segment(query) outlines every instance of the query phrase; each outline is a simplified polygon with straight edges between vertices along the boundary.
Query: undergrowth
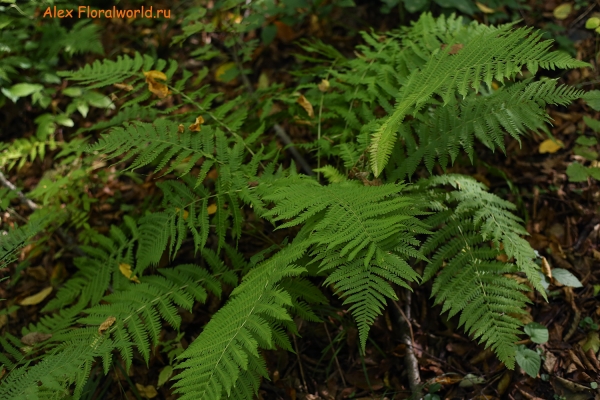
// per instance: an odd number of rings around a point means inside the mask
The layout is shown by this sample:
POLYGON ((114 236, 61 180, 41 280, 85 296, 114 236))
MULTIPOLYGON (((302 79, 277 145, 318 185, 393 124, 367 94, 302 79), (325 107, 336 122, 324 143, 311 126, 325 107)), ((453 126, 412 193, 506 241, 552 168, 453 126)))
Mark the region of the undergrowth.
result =
MULTIPOLYGON (((551 43, 531 29, 466 23, 460 18, 423 16, 411 26, 385 33, 362 32, 363 42, 351 60, 318 40, 302 42, 303 58, 313 66, 299 73, 304 83, 290 91, 273 84, 250 95, 224 101, 210 86, 195 87, 190 72, 173 60, 161 60, 139 54, 98 61, 79 70, 59 73, 75 88, 115 91, 112 98, 120 107, 117 115, 90 128, 105 132, 94 144, 71 146, 83 168, 110 161, 127 166, 126 171, 154 171, 163 203, 150 205, 142 214, 129 214, 105 236, 87 229, 81 255, 75 259, 76 273, 60 286, 44 308, 41 320, 24 328, 22 334, 43 333, 26 348, 12 334, 0 338, 3 350, 0 360, 7 373, 0 383, 0 398, 79 398, 96 362, 108 373, 119 356, 128 370, 136 357, 148 362, 151 352, 168 349, 158 346, 164 322, 177 331, 181 324, 180 312, 215 296, 227 299, 210 320, 191 344, 172 360, 173 375, 169 383, 182 399, 254 398, 262 379, 270 377, 260 350, 278 347, 292 351, 289 335, 296 333, 295 315, 312 322, 321 320, 317 305, 327 302, 323 292, 333 288, 357 323, 360 347, 364 351, 370 327, 400 288, 409 290, 432 279, 432 296, 474 339, 492 349, 501 362, 512 370, 522 324, 518 317, 529 301, 524 292, 536 289, 544 297, 534 251, 523 237, 527 234, 513 204, 489 193, 484 185, 467 176, 441 173, 463 153, 472 159, 476 142, 504 152, 505 132, 517 140, 530 131, 547 132, 546 104, 567 105, 585 93, 538 76, 541 71, 589 66, 563 53, 550 51, 551 43), (309 130, 315 139, 299 147, 318 165, 315 176, 297 172, 295 162, 288 163, 268 134, 275 124, 297 123, 309 130), (246 259, 236 245, 250 230, 248 220, 261 220, 289 233, 288 238, 246 259), (192 249, 197 263, 178 263, 178 256, 192 249), (287 106, 286 111, 274 111, 275 102, 287 106)), ((0 261, 4 261, 31 237, 56 223, 54 214, 41 208, 33 213, 30 225, 8 232, 0 247, 0 261)), ((77 188, 77 183, 47 179, 44 190, 49 201, 66 187, 77 188)))

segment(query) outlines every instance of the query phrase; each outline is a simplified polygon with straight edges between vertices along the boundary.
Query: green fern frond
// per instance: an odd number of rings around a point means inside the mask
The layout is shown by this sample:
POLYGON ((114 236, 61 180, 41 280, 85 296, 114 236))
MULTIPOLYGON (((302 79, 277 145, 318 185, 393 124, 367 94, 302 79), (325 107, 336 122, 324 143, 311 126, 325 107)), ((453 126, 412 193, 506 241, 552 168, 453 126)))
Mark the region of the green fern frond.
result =
POLYGON ((276 344, 292 350, 286 335, 277 334, 277 327, 280 323, 291 320, 284 306, 292 306, 290 295, 277 284, 285 277, 296 276, 305 270, 292 264, 300 258, 306 249, 306 244, 301 242, 286 247, 246 275, 242 284, 233 291, 229 300, 213 317, 196 340, 179 357, 182 361, 177 368, 183 369, 175 378, 176 392, 182 394, 181 399, 217 399, 234 394, 251 398, 255 395, 260 376, 268 377, 266 367, 258 352, 258 348, 271 348, 276 344))
POLYGON ((424 258, 414 246, 418 245, 415 234, 428 233, 427 229, 415 216, 422 214, 413 197, 400 195, 405 185, 361 186, 354 181, 322 187, 312 180, 295 184, 288 184, 274 190, 272 194, 265 196, 265 200, 275 202, 275 207, 265 215, 275 216, 274 221, 289 220, 277 228, 279 229, 304 223, 303 231, 310 232, 307 241, 315 246, 311 255, 316 263, 320 261, 320 272, 330 273, 325 283, 335 283, 337 293, 346 297, 345 303, 352 304, 350 309, 358 324, 362 350, 365 346, 369 328, 384 306, 387 298, 397 299, 390 282, 409 288, 408 282, 418 280, 418 275, 406 261, 411 257, 424 258))
POLYGON ((371 165, 375 176, 379 176, 387 163, 395 141, 398 128, 408 113, 417 113, 436 94, 442 97, 445 104, 450 103, 457 93, 465 98, 471 89, 478 91, 482 81, 490 88, 493 78, 502 82, 505 78, 512 79, 526 66, 533 75, 539 67, 547 69, 585 67, 589 64, 573 59, 564 53, 548 51, 551 41, 540 41, 540 35, 529 28, 522 28, 510 31, 508 25, 494 30, 483 31, 471 36, 470 41, 464 44, 454 41, 447 44, 447 49, 434 51, 428 61, 421 69, 413 71, 401 91, 400 100, 392 114, 385 118, 372 137, 370 152, 371 156, 371 165), (461 45, 453 51, 453 45, 461 45))
POLYGON ((443 312, 449 311, 449 317, 461 312, 459 324, 464 325, 466 331, 492 349, 508 368, 514 368, 516 345, 522 324, 514 315, 523 313, 528 299, 522 292, 530 289, 506 274, 524 273, 535 289, 543 293, 537 266, 533 261, 535 254, 532 248, 521 236, 527 234, 522 225, 522 221, 510 212, 516 208, 513 204, 485 191, 485 186, 468 177, 457 175, 444 175, 419 182, 422 189, 431 188, 429 195, 433 208, 442 210, 427 221, 431 226, 442 226, 423 244, 423 253, 433 255, 424 272, 424 280, 430 279, 438 273, 433 285, 432 294, 436 299, 436 303, 443 303, 443 312), (438 191, 432 188, 441 185, 451 185, 456 189, 452 192, 438 191), (515 261, 504 263, 496 260, 502 254, 515 261))

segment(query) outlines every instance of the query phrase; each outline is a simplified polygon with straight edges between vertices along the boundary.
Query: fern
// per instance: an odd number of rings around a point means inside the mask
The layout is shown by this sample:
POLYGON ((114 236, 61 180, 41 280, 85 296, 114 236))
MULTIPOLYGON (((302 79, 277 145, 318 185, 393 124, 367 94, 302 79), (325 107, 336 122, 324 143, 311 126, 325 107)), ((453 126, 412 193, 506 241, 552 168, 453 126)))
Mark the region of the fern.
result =
POLYGON ((520 292, 530 290, 526 285, 521 284, 506 274, 524 273, 535 289, 545 295, 537 266, 533 261, 535 254, 532 248, 520 235, 528 235, 522 226, 522 221, 511 213, 516 206, 485 191, 485 186, 470 178, 458 175, 445 175, 420 182, 419 186, 430 189, 429 195, 431 206, 436 212, 427 222, 433 226, 442 226, 424 244, 422 249, 425 254, 432 254, 430 262, 424 272, 424 280, 430 280, 444 266, 434 282, 432 291, 437 303, 443 303, 442 312, 449 311, 449 317, 461 312, 459 325, 465 325, 465 330, 494 350, 499 358, 510 368, 514 369, 517 335, 522 324, 514 315, 522 314, 528 298, 520 292), (449 193, 432 189, 440 185, 452 185, 456 190, 449 193), (496 260, 503 253, 509 260, 514 258, 514 263, 505 263, 496 260))
MULTIPOLYGON (((76 271, 41 311, 51 312, 23 330, 24 334, 36 332, 53 335, 22 352, 18 337, 7 335, 0 340, 3 350, 0 361, 10 371, 0 384, 0 398, 79 396, 95 362, 100 362, 107 374, 117 352, 128 369, 136 357, 149 365, 165 322, 177 331, 181 325, 178 307, 190 311, 211 292, 218 297, 229 292, 221 286, 235 287, 224 304, 174 363, 180 372, 174 378, 174 387, 183 399, 255 398, 262 378, 269 378, 260 350, 278 347, 291 351, 288 334, 297 334, 292 315, 319 322, 325 297, 309 278, 316 275, 342 299, 358 325, 361 352, 365 350, 369 329, 399 287, 411 290, 414 284, 433 279, 432 296, 450 316, 459 315, 459 325, 494 352, 508 368, 514 368, 516 345, 522 324, 517 317, 528 301, 523 292, 532 288, 544 293, 532 249, 523 237, 527 234, 511 203, 501 200, 472 179, 457 175, 435 176, 412 183, 397 183, 420 172, 432 174, 437 163, 443 170, 463 152, 472 158, 476 139, 488 148, 505 150, 505 132, 518 140, 529 131, 547 131, 546 104, 567 104, 583 92, 556 84, 555 80, 534 81, 536 70, 587 66, 560 53, 548 52, 550 44, 530 30, 467 24, 454 16, 435 19, 426 13, 412 27, 385 34, 365 33, 355 59, 347 59, 329 45, 303 42, 303 48, 319 56, 302 55, 303 59, 329 63, 300 73, 303 83, 288 94, 278 86, 252 106, 243 96, 220 104, 219 93, 211 93, 211 87, 189 88, 190 71, 178 70, 179 64, 138 54, 100 61, 62 76, 95 89, 116 84, 127 88, 119 114, 88 129, 111 128, 86 150, 125 165, 124 170, 152 171, 160 175, 156 185, 164 195, 136 219, 126 216, 122 227, 112 226, 107 236, 85 231, 92 244, 81 246, 86 255, 74 260, 76 271), (296 92, 302 92, 311 104, 320 104, 315 141, 300 146, 328 159, 327 165, 317 170, 330 184, 297 173, 295 163, 284 169, 279 150, 266 135, 267 127, 283 114, 267 112, 275 100, 287 104, 291 117, 304 113, 296 92), (295 236, 291 242, 260 249, 248 261, 235 246, 255 219, 262 219, 295 236), (168 103, 152 97, 142 71, 164 70, 173 97, 168 103), (526 66, 532 76, 513 82, 526 66), (166 255, 175 267, 157 268, 166 255), (519 284, 513 276, 525 275, 529 285, 519 284), (422 278, 413 266, 426 263, 422 278), (200 265, 190 264, 192 255, 200 259, 200 265), (325 77, 330 86, 317 85, 325 77)), ((47 144, 27 140, 5 149, 0 158, 11 166, 34 158, 47 144)), ((43 227, 31 224, 23 230, 11 231, 0 245, 0 262, 13 261, 12 253, 43 227)), ((58 171, 46 179, 51 188, 38 187, 32 194, 50 201, 68 181, 58 171)), ((80 144, 66 147, 61 155, 72 161, 80 157, 80 144)), ((37 213, 54 213, 49 206, 37 213)))
MULTIPOLYGON (((540 41, 540 35, 527 28, 509 30, 510 26, 505 26, 497 29, 487 29, 470 36, 466 43, 452 41, 446 44, 446 48, 432 52, 431 57, 424 66, 411 72, 406 82, 398 93, 399 101, 393 113, 382 120, 372 138, 370 151, 372 168, 375 176, 379 176, 387 163, 396 139, 396 133, 405 116, 410 113, 416 114, 428 103, 433 95, 440 95, 446 105, 458 94, 465 98, 471 89, 478 91, 482 81, 491 89, 493 79, 501 82, 505 79, 513 79, 525 66, 534 75, 540 67, 547 69, 585 67, 589 64, 574 60, 566 54, 558 52, 548 52, 551 41, 540 41), (453 54, 453 45, 458 50, 453 54)), ((561 94, 566 95, 565 102, 581 96, 583 92, 570 89, 561 94)), ((512 122, 509 118, 504 124, 508 125, 512 122)), ((423 18, 432 18, 426 14, 423 18)), ((538 103, 544 100, 537 98, 538 103)))
POLYGON ((275 207, 264 216, 274 215, 274 221, 289 220, 277 228, 279 229, 304 223, 303 229, 310 233, 307 242, 315 246, 311 254, 315 262, 320 262, 320 271, 330 274, 324 284, 332 283, 336 285, 338 293, 346 297, 345 303, 352 304, 350 309, 358 324, 361 346, 365 347, 369 328, 384 306, 387 298, 398 299, 388 281, 410 289, 408 282, 417 280, 418 274, 406 263, 409 257, 425 259, 415 247, 419 243, 414 235, 428 232, 424 225, 415 217, 422 213, 415 205, 417 198, 398 195, 405 186, 392 184, 375 187, 358 186, 355 182, 344 183, 322 187, 312 181, 291 185, 281 180, 281 187, 275 189, 273 194, 265 196, 265 200, 275 202, 275 207))
POLYGON ((289 340, 279 326, 283 322, 292 320, 284 306, 292 306, 291 296, 277 284, 284 278, 298 275, 306 270, 294 264, 303 254, 306 247, 301 243, 286 247, 268 260, 253 269, 244 279, 241 285, 234 290, 228 303, 216 313, 201 334, 179 358, 183 360, 178 367, 183 370, 176 376, 175 391, 182 394, 181 399, 220 399, 225 394, 229 396, 237 392, 236 398, 250 398, 257 391, 260 376, 268 377, 265 364, 258 352, 258 348, 272 348, 276 344, 291 351, 289 340))

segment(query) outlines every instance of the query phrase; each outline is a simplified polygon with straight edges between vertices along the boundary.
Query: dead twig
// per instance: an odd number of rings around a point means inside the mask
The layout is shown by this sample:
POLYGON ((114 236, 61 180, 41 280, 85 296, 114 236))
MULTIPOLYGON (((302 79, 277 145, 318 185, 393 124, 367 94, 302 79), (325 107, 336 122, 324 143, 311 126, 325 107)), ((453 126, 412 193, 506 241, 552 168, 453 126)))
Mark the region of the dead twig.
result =
POLYGON ((414 353, 415 345, 414 336, 410 320, 411 291, 406 290, 406 300, 405 311, 403 311, 399 304, 396 301, 392 301, 398 314, 402 316, 402 319, 398 316, 397 320, 401 328, 401 341, 406 345, 407 351, 404 359, 410 388, 414 398, 421 398, 422 394, 421 379, 420 380, 418 361, 414 353))

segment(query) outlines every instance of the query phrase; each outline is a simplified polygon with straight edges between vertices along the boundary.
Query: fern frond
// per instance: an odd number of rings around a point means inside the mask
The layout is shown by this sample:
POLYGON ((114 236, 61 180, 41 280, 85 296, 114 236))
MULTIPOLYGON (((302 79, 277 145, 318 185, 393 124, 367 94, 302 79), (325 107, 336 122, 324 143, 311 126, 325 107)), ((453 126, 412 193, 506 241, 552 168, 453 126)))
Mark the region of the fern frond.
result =
POLYGON ((424 272, 424 280, 430 279, 440 271, 433 284, 432 294, 436 299, 436 303, 443 303, 443 312, 449 311, 449 317, 461 312, 459 324, 464 325, 465 330, 494 351, 502 362, 512 369, 515 364, 516 345, 522 324, 514 315, 523 313, 528 299, 522 292, 530 289, 519 283, 508 275, 523 272, 536 290, 544 294, 541 284, 537 266, 533 261, 535 254, 532 248, 521 236, 527 234, 520 219, 512 214, 516 206, 485 191, 485 186, 468 177, 457 175, 444 175, 419 182, 422 189, 430 188, 429 193, 433 208, 443 210, 426 221, 432 226, 442 226, 423 244, 423 253, 433 255, 424 272), (432 189, 441 185, 452 185, 455 189, 452 193, 432 189), (504 263, 496 260, 502 254, 515 261, 504 263))
POLYGON ((388 161, 395 141, 398 128, 408 113, 416 113, 429 102, 431 97, 437 93, 447 105, 457 93, 464 98, 471 89, 478 91, 482 81, 490 88, 493 78, 501 82, 506 78, 511 79, 526 66, 533 75, 539 67, 547 69, 585 67, 589 64, 573 59, 564 53, 548 51, 551 41, 540 41, 541 36, 528 28, 522 28, 510 31, 508 25, 494 30, 485 30, 471 36, 467 43, 449 42, 445 50, 432 51, 431 57, 422 68, 411 73, 399 96, 400 100, 394 112, 384 119, 377 130, 373 133, 370 151, 371 157, 371 166, 376 177, 380 175, 388 161), (459 50, 452 51, 453 45, 460 45, 459 50))
POLYGON ((408 288, 408 282, 418 280, 418 275, 406 261, 409 257, 424 258, 414 246, 419 244, 414 235, 428 232, 424 225, 415 217, 423 213, 416 204, 416 198, 400 195, 404 185, 362 186, 353 181, 323 187, 312 181, 301 182, 297 184, 288 184, 274 190, 272 194, 265 196, 265 200, 275 202, 275 207, 265 215, 274 216, 273 221, 290 220, 277 228, 279 229, 304 223, 304 231, 310 232, 307 241, 315 246, 311 255, 316 263, 320 261, 320 272, 330 272, 325 283, 335 283, 338 293, 346 297, 345 302, 353 305, 349 308, 358 324, 362 350, 366 344, 369 328, 384 306, 387 298, 397 299, 389 281, 408 288))
POLYGON ((179 357, 182 361, 178 367, 184 370, 175 377, 177 392, 182 394, 182 399, 218 399, 235 391, 241 395, 254 395, 260 376, 268 377, 265 366, 258 352, 258 348, 272 348, 275 343, 291 350, 287 337, 276 334, 278 325, 282 322, 291 320, 284 306, 292 306, 290 295, 277 284, 283 278, 300 274, 305 270, 292 264, 303 255, 307 244, 300 243, 288 246, 252 270, 232 293, 228 302, 213 317, 200 335, 179 357))

